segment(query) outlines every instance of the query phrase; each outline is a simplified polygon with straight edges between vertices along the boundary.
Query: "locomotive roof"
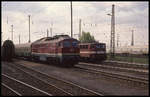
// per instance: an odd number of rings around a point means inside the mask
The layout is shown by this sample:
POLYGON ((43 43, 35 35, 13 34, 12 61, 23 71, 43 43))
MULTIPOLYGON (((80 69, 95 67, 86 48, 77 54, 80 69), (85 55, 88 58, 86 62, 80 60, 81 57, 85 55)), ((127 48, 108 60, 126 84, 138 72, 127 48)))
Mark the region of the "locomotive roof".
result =
POLYGON ((26 43, 24 44, 16 44, 15 47, 30 47, 32 43, 26 43))
MULTIPOLYGON (((56 42, 61 41, 65 39, 70 39, 71 37, 67 35, 57 35, 53 37, 45 37, 38 40, 32 43, 35 44, 43 43, 52 42, 56 42)), ((72 39, 73 39, 73 38, 72 37, 72 39)))
POLYGON ((86 45, 97 44, 106 44, 104 43, 94 42, 92 43, 79 43, 79 45, 86 45))

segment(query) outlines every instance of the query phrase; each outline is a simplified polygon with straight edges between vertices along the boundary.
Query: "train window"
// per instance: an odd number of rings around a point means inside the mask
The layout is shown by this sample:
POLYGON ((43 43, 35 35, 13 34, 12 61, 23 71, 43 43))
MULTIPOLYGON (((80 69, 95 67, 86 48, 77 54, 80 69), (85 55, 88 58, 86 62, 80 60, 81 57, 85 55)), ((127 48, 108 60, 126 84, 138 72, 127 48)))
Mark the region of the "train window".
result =
POLYGON ((84 49, 84 45, 82 45, 82 49, 84 49))
POLYGON ((85 49, 88 49, 88 45, 85 45, 85 49))
POLYGON ((94 45, 91 45, 90 48, 94 48, 94 45))
POLYGON ((96 48, 100 48, 100 45, 96 45, 96 48))
POLYGON ((75 40, 73 43, 72 41, 72 46, 75 47, 77 47, 77 42, 75 40))
POLYGON ((82 49, 82 45, 79 45, 80 49, 82 49))
POLYGON ((70 47, 71 45, 69 41, 64 41, 63 44, 64 47, 70 47))
POLYGON ((82 49, 82 45, 79 45, 80 49, 82 49))
POLYGON ((80 49, 88 49, 88 45, 80 45, 80 49))
POLYGON ((101 48, 102 45, 98 44, 97 43, 96 48, 101 48))
POLYGON ((105 48, 105 45, 102 45, 99 47, 104 48, 105 48))
POLYGON ((88 49, 88 45, 83 45, 82 49, 83 48, 84 49, 88 49))

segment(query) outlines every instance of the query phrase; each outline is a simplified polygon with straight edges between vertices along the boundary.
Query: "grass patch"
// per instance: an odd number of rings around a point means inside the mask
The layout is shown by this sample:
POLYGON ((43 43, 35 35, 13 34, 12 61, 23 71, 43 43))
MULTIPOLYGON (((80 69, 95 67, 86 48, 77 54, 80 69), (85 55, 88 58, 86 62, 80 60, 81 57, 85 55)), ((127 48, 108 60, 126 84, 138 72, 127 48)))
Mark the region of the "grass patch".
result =
POLYGON ((147 57, 141 58, 130 56, 115 56, 115 58, 111 58, 109 55, 107 58, 109 60, 119 61, 123 61, 127 62, 136 63, 149 64, 149 58, 147 57))

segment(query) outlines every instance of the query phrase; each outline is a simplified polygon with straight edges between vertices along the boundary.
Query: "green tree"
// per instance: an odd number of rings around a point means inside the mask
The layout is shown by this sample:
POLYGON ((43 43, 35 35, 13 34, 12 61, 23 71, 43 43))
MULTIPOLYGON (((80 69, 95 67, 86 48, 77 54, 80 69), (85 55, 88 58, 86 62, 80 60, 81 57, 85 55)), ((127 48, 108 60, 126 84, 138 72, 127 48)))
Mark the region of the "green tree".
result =
POLYGON ((93 35, 92 37, 90 34, 90 32, 84 32, 83 30, 82 34, 83 35, 79 38, 80 42, 87 43, 96 42, 93 35))

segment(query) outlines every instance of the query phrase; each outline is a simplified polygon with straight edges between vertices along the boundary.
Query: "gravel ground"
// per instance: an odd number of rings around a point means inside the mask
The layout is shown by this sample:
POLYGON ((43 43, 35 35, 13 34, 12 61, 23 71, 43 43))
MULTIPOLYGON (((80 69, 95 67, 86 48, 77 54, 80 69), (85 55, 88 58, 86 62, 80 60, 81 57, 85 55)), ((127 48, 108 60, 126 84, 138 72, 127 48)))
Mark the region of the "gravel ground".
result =
POLYGON ((101 92, 105 95, 147 95, 149 94, 149 90, 148 86, 146 87, 138 87, 129 86, 129 84, 118 81, 120 80, 114 79, 113 79, 99 75, 89 73, 82 71, 78 71, 77 69, 73 68, 66 68, 58 67, 50 65, 43 64, 30 62, 24 61, 22 61, 18 60, 17 63, 26 64, 24 65, 35 69, 50 75, 54 75, 55 77, 62 78, 66 80, 71 81, 75 83, 80 84, 80 85, 93 90, 97 92, 101 92))

